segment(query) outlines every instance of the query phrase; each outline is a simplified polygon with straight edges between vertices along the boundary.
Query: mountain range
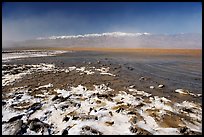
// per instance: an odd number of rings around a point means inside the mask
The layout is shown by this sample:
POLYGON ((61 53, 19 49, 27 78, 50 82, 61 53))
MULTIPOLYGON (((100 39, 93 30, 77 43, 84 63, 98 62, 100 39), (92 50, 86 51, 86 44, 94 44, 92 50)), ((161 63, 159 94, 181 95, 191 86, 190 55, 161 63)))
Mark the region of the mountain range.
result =
POLYGON ((133 33, 115 32, 111 32, 109 33, 92 34, 76 35, 55 36, 45 37, 40 37, 35 39, 23 41, 21 42, 13 42, 7 43, 7 47, 71 47, 69 48, 77 47, 81 47, 108 48, 178 48, 197 49, 201 49, 202 47, 202 34, 195 33, 191 33, 169 34, 161 34, 139 33, 133 33))

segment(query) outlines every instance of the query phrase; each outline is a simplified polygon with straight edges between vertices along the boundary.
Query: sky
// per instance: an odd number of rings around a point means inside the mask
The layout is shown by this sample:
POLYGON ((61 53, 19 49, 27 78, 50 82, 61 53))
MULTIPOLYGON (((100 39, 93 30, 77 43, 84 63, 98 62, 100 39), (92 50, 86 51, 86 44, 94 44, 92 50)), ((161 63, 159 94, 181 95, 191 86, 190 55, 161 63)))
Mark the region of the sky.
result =
POLYGON ((3 41, 7 41, 11 40, 16 41, 31 39, 39 37, 46 37, 56 35, 72 35, 92 33, 96 33, 113 32, 117 31, 121 32, 138 33, 148 32, 154 34, 164 34, 187 33, 202 33, 202 2, 74 2, 4 2, 2 5, 2 37, 3 41))

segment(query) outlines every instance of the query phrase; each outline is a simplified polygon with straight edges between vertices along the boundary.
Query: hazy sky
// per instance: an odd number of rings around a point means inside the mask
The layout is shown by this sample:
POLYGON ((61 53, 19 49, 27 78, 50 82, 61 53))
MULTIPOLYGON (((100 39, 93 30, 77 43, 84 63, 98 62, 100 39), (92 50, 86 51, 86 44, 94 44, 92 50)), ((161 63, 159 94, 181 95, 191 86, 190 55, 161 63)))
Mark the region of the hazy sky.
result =
POLYGON ((202 33, 202 2, 167 2, 128 2, 124 3, 120 2, 84 2, 78 2, 74 3, 68 2, 10 2, 2 3, 2 35, 3 40, 22 40, 40 37, 56 35, 68 35, 92 33, 98 33, 118 31, 125 32, 138 32, 161 33, 169 34, 176 33, 202 33))

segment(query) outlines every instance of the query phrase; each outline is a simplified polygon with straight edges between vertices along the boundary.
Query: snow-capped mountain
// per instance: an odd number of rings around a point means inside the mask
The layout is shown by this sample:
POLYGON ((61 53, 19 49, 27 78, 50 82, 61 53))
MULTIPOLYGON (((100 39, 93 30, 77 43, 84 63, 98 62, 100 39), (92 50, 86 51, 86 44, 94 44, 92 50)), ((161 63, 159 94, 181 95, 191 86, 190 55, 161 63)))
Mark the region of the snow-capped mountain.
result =
POLYGON ((130 37, 145 35, 152 35, 149 33, 144 32, 146 33, 132 33, 116 32, 107 32, 109 33, 104 33, 98 34, 100 33, 92 34, 76 35, 60 36, 43 37, 36 38, 38 39, 36 40, 51 39, 66 39, 77 38, 81 38, 96 37, 101 37, 105 36, 116 37, 127 37, 125 36, 130 37))

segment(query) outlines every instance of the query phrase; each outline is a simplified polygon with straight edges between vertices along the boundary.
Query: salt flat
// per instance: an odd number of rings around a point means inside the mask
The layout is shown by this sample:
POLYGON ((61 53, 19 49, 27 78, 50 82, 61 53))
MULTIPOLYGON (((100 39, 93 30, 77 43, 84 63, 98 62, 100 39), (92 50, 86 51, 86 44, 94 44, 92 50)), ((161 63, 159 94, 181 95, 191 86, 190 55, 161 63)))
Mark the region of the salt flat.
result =
POLYGON ((51 56, 29 56, 25 58, 7 58, 2 65, 2 134, 21 134, 25 135, 36 134, 55 134, 59 135, 82 134, 102 135, 111 134, 141 134, 145 135, 168 134, 202 134, 202 106, 201 102, 202 98, 202 57, 198 54, 189 54, 184 54, 180 52, 175 53, 167 52, 160 54, 145 54, 145 52, 126 52, 86 51, 70 50, 73 52, 68 52, 51 56))

